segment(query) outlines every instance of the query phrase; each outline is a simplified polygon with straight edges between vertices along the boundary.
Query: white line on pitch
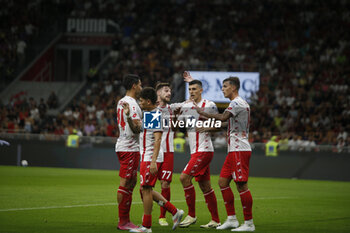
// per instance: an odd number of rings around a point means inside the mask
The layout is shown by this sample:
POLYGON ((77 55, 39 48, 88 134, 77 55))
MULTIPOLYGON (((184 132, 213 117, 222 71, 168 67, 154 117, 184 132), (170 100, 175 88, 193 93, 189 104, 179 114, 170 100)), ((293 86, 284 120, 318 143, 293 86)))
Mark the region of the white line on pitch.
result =
MULTIPOLYGON (((53 209, 68 208, 85 207, 104 206, 118 205, 116 204, 118 203, 103 203, 99 204, 88 204, 74 205, 60 206, 56 206, 38 207, 18 208, 4 209, 0 209, 0 212, 21 211, 26 210, 34 210, 53 209)), ((259 200, 278 199, 290 199, 293 197, 256 197, 252 199, 255 200, 259 200)), ((180 203, 185 202, 185 200, 171 200, 172 203, 180 203)), ((142 202, 135 202, 131 203, 136 205, 138 204, 142 204, 142 202)), ((204 202, 204 200, 196 200, 196 202, 204 202)), ((223 199, 216 199, 220 201, 223 199)), ((236 201, 240 199, 235 199, 236 201)))

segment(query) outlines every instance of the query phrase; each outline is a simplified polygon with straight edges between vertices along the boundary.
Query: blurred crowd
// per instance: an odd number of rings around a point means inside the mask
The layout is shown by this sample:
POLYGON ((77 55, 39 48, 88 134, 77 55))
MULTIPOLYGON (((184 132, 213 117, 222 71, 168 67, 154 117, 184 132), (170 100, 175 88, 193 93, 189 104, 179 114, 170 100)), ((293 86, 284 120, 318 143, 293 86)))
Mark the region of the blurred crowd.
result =
POLYGON ((53 25, 58 15, 63 15, 70 12, 73 6, 72 0, 38 0, 34 1, 18 0, 0 0, 1 5, 0 12, 0 66, 1 82, 7 83, 15 79, 16 69, 22 66, 25 61, 28 47, 30 46, 32 42, 38 39, 40 31, 44 30, 53 25))
POLYGON ((121 93, 123 89, 119 81, 113 80, 104 80, 106 81, 95 82, 91 83, 85 91, 85 93, 79 98, 74 99, 72 103, 66 109, 63 113, 59 115, 59 118, 63 119, 62 125, 64 129, 68 130, 68 132, 72 132, 73 129, 77 129, 79 136, 100 136, 119 137, 116 122, 116 116, 115 109, 118 102, 121 97, 121 93))
POLYGON ((350 2, 342 0, 328 1, 301 0, 285 1, 272 0, 262 1, 230 1, 226 0, 200 1, 172 0, 167 2, 152 0, 141 3, 125 0, 119 1, 81 0, 75 1, 69 16, 85 18, 107 18, 116 30, 116 36, 111 49, 112 63, 109 68, 94 75, 84 96, 73 101, 69 108, 55 118, 55 123, 49 126, 62 128, 63 134, 73 128, 78 128, 83 135, 116 136, 114 118, 115 105, 122 93, 120 83, 122 76, 127 73, 138 73, 143 79, 143 86, 153 86, 158 81, 172 82, 180 78, 184 70, 205 70, 260 71, 260 90, 253 94, 251 100, 251 142, 266 142, 274 135, 279 135, 281 140, 287 139, 292 142, 300 140, 303 144, 330 145, 350 145, 350 121, 350 92, 349 87, 350 59, 350 2))
POLYGON ((0 100, 0 132, 15 133, 49 133, 47 129, 51 129, 50 133, 56 133, 57 129, 52 128, 55 125, 52 125, 52 118, 47 114, 48 110, 52 109, 56 109, 59 105, 58 98, 53 91, 45 101, 42 97, 38 103, 32 96, 28 98, 26 92, 20 92, 13 96, 12 96, 9 105, 4 105, 0 100))

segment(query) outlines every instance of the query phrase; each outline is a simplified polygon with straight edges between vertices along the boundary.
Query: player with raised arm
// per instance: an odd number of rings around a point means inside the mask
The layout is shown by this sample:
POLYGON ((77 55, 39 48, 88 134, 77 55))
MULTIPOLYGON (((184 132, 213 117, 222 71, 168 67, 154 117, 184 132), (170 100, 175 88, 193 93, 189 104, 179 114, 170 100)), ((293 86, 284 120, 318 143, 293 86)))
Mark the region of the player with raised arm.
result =
MULTIPOLYGON (((169 201, 171 196, 170 188, 170 184, 172 180, 173 171, 174 163, 174 132, 169 123, 173 120, 174 112, 183 105, 179 103, 170 104, 171 94, 171 89, 169 83, 158 83, 156 87, 157 97, 158 109, 162 114, 162 119, 167 120, 168 127, 164 128, 161 145, 162 149, 164 153, 164 160, 161 166, 158 171, 158 178, 161 183, 161 193, 163 197, 169 201)), ((160 207, 159 225, 164 226, 168 226, 168 224, 165 217, 166 211, 164 207, 160 207)))
MULTIPOLYGON (((161 206, 163 207, 173 215, 173 231, 177 227, 182 218, 184 211, 178 209, 171 203, 165 199, 162 195, 155 191, 153 189, 157 179, 157 174, 159 169, 162 165, 164 158, 163 149, 162 151, 161 145, 163 129, 161 127, 156 129, 150 129, 144 128, 142 133, 140 136, 140 150, 142 154, 141 158, 140 175, 140 182, 144 211, 142 226, 136 229, 131 229, 130 232, 152 232, 151 228, 152 224, 152 211, 153 201, 157 202, 161 206)), ((140 94, 140 106, 143 111, 153 112, 153 119, 157 119, 161 115, 160 111, 156 108, 157 95, 155 90, 150 87, 145 87, 140 94)), ((124 108, 124 112, 129 118, 131 113, 132 114, 128 103, 124 103, 123 108, 124 108)), ((134 123, 130 121, 131 126, 134 123)))
POLYGON ((252 207, 253 201, 252 196, 248 188, 249 164, 251 153, 251 149, 248 138, 250 119, 250 107, 248 103, 240 97, 238 93, 240 86, 240 81, 238 77, 229 77, 223 81, 222 91, 225 97, 230 99, 231 101, 228 107, 223 114, 214 114, 203 111, 198 105, 196 109, 199 114, 205 117, 218 119, 224 122, 227 121, 228 154, 225 161, 220 174, 219 182, 228 217, 224 224, 216 228, 220 230, 234 228, 232 231, 255 231, 255 226, 253 222, 252 211, 252 207), (233 179, 239 192, 244 214, 244 224, 240 226, 235 214, 234 197, 233 193, 230 187, 230 182, 233 179))
POLYGON ((137 171, 140 159, 139 144, 139 135, 141 127, 142 112, 136 100, 138 99, 142 89, 140 78, 136 75, 129 74, 124 77, 123 84, 126 90, 126 95, 121 99, 119 101, 117 105, 117 115, 119 134, 120 135, 116 143, 115 150, 119 160, 120 166, 119 177, 120 175, 120 182, 117 194, 118 208, 119 215, 118 229, 123 230, 129 230, 138 227, 131 222, 129 217, 133 191, 137 181, 137 171), (126 102, 131 108, 131 113, 128 117, 124 111, 123 106, 126 102), (133 125, 129 123, 133 121, 133 125))
MULTIPOLYGON (((196 222, 197 218, 195 209, 196 197, 195 190, 192 181, 193 177, 197 181, 204 195, 212 220, 207 224, 200 226, 203 228, 215 228, 220 225, 217 206, 217 200, 214 191, 211 186, 210 179, 210 170, 209 166, 214 154, 214 150, 209 132, 198 133, 194 127, 187 129, 189 142, 191 153, 191 158, 181 174, 180 179, 184 189, 186 201, 188 208, 188 216, 180 223, 180 227, 188 227, 196 222)), ((216 104, 211 101, 203 99, 201 95, 203 90, 201 81, 195 80, 189 83, 189 91, 192 100, 208 112, 215 113, 217 112, 216 104)), ((178 120, 185 120, 193 122, 203 120, 195 110, 193 102, 192 101, 184 104, 180 110, 181 114, 178 120)))

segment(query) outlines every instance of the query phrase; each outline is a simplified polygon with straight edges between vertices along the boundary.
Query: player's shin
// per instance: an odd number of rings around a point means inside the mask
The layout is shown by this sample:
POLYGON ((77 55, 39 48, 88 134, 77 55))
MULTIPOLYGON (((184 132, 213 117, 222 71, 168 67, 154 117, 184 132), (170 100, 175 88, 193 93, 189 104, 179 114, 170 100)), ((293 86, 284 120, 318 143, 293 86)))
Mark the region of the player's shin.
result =
POLYGON ((162 207, 167 211, 171 213, 173 215, 175 215, 177 211, 177 209, 172 203, 168 201, 159 193, 153 190, 152 192, 153 198, 154 201, 157 202, 158 205, 162 207))
POLYGON ((193 184, 190 185, 184 188, 185 196, 185 197, 188 208, 188 215, 194 218, 196 217, 195 208, 196 199, 196 195, 195 190, 193 184))
POLYGON ((212 188, 209 192, 205 193, 204 194, 205 200, 212 217, 212 220, 218 223, 220 223, 219 217, 218 214, 217 201, 215 193, 213 189, 212 188))
POLYGON ((147 228, 151 228, 152 222, 152 214, 151 216, 153 203, 152 192, 152 188, 148 187, 147 188, 143 187, 142 190, 143 201, 144 211, 143 220, 142 225, 147 228))
POLYGON ((240 192, 241 201, 243 209, 244 217, 245 221, 250 220, 253 218, 252 215, 252 207, 253 201, 252 196, 249 189, 248 190, 240 192))
POLYGON ((127 207, 128 207, 128 213, 130 213, 131 206, 132 202, 132 198, 133 190, 129 190, 129 199, 127 207))
POLYGON ((143 202, 143 198, 142 189, 140 187, 140 191, 139 189, 141 199, 143 202))
POLYGON ((230 186, 226 186, 228 187, 221 188, 221 191, 225 205, 226 210, 227 214, 227 216, 234 216, 235 214, 234 197, 232 190, 230 186))
MULTIPOLYGON (((162 188, 161 194, 168 202, 170 199, 170 188, 162 188)), ((161 206, 160 209, 160 214, 159 218, 165 218, 166 210, 165 208, 161 206)))
POLYGON ((119 186, 118 191, 118 208, 119 224, 123 224, 129 222, 129 218, 130 204, 130 194, 128 190, 124 187, 123 186, 119 186))

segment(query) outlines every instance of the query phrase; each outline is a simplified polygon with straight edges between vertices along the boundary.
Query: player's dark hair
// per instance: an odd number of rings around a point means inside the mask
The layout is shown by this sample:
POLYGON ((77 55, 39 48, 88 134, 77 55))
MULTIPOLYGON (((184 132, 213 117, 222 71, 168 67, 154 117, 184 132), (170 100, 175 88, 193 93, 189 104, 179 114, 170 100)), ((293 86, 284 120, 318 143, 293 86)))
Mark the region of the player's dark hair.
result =
POLYGON ((126 90, 131 90, 131 89, 134 84, 138 84, 140 80, 140 77, 138 75, 130 74, 126 74, 128 75, 124 76, 123 81, 123 86, 124 86, 126 90))
POLYGON ((156 86, 155 90, 157 91, 164 87, 169 87, 170 89, 170 83, 164 82, 162 83, 158 83, 156 86))
POLYGON ((142 89, 140 96, 140 98, 142 98, 146 100, 150 100, 152 104, 156 104, 157 100, 157 95, 155 89, 151 87, 146 87, 142 89))
POLYGON ((195 85, 196 84, 200 86, 201 88, 202 86, 202 82, 199 80, 191 80, 193 81, 189 82, 189 85, 195 85))
POLYGON ((238 77, 230 77, 228 78, 227 78, 223 80, 223 84, 225 82, 229 82, 231 85, 236 86, 237 90, 237 92, 240 88, 240 81, 238 77))

